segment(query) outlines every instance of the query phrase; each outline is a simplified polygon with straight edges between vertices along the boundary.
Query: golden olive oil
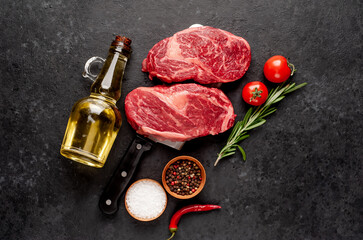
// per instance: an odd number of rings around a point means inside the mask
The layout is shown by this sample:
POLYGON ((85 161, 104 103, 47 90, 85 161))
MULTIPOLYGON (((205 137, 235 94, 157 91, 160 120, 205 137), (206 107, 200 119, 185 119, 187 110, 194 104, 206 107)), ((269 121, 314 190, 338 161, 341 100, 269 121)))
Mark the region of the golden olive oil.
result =
POLYGON ((94 167, 103 167, 119 130, 122 122, 121 114, 115 104, 120 97, 121 93, 121 84, 127 60, 131 52, 130 46, 131 40, 126 38, 117 36, 111 45, 108 56, 100 73, 91 87, 91 95, 78 101, 74 106, 71 112, 61 148, 61 154, 66 157, 75 161, 94 167))
POLYGON ((102 167, 105 162, 122 123, 120 111, 115 107, 113 108, 103 100, 91 95, 91 97, 82 99, 75 105, 70 117, 65 135, 64 142, 62 145, 61 154, 73 160, 95 167, 102 167))

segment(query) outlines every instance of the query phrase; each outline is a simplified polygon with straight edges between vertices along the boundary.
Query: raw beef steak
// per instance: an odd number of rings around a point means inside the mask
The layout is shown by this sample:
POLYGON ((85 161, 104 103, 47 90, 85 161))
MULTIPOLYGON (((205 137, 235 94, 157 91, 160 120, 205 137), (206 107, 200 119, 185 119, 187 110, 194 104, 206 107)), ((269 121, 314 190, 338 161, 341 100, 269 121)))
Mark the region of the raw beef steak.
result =
POLYGON ((135 130, 140 134, 146 136, 152 136, 158 140, 185 141, 195 138, 208 135, 214 135, 225 131, 233 126, 235 117, 233 106, 228 98, 221 90, 214 88, 209 88, 196 84, 191 83, 189 84, 177 84, 170 86, 140 87, 132 91, 126 96, 125 103, 125 110, 128 121, 135 130))
POLYGON ((189 28, 176 33, 171 37, 165 39, 155 44, 142 64, 142 71, 149 72, 149 77, 151 80, 156 77, 163 81, 168 83, 175 82, 180 82, 191 79, 202 84, 231 82, 241 78, 245 73, 250 65, 251 57, 250 46, 246 40, 233 34, 223 30, 207 26, 189 28))

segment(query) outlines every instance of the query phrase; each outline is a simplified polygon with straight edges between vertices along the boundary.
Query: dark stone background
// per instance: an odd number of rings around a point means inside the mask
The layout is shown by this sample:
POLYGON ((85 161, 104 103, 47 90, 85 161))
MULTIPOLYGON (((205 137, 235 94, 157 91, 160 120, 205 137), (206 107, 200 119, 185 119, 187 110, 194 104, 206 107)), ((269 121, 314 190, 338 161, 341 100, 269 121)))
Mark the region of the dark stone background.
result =
POLYGON ((212 1, 202 0, 180 1, 160 0, 138 1, 38 1, 15 1, 3 0, 1 4, 0 40, 1 68, 0 214, 0 239, 165 239, 169 236, 168 223, 174 211, 189 203, 217 203, 224 208, 219 211, 188 215, 182 218, 176 239, 363 239, 362 212, 362 120, 363 85, 362 78, 362 1, 327 0, 313 1, 282 0, 276 1, 212 1), (116 216, 112 218, 104 217, 96 206, 101 192, 135 133, 125 120, 105 167, 101 169, 90 168, 64 158, 58 153, 71 108, 77 100, 89 94, 90 82, 81 77, 84 64, 91 56, 106 56, 110 43, 116 34, 122 34, 132 39, 133 55, 128 65, 118 106, 124 115, 123 101, 128 92, 139 86, 150 86, 154 85, 141 70, 141 62, 155 43, 195 23, 217 27, 243 37, 251 44, 252 62, 246 75, 240 80, 221 87, 231 100, 240 120, 248 108, 240 96, 246 82, 258 80, 265 82, 270 89, 274 85, 266 83, 262 71, 264 62, 273 55, 280 54, 288 57, 299 69, 294 79, 297 83, 308 82, 308 86, 290 95, 278 105, 278 112, 269 117, 265 125, 251 132, 251 137, 242 143, 247 155, 247 162, 242 162, 240 154, 224 160, 217 167, 213 167, 216 156, 228 137, 228 133, 189 141, 181 152, 159 145, 155 146, 142 160, 134 179, 151 178, 161 181, 161 171, 169 159, 182 154, 194 156, 204 164, 208 177, 206 186, 199 196, 189 201, 176 200, 170 197, 166 211, 158 220, 146 223, 136 221, 128 215, 122 204, 116 216))

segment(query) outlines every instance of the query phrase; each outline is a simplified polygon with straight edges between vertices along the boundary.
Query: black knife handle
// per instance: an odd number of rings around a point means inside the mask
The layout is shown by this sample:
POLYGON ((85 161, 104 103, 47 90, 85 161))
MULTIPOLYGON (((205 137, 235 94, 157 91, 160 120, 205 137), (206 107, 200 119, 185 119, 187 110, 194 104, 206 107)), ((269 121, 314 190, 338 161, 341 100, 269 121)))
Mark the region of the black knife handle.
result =
POLYGON ((100 198, 99 205, 102 212, 106 214, 112 214, 118 211, 118 200, 123 192, 124 192, 128 184, 131 179, 141 157, 144 152, 150 150, 152 146, 152 142, 138 135, 137 134, 135 138, 128 148, 121 161, 110 180, 100 198))

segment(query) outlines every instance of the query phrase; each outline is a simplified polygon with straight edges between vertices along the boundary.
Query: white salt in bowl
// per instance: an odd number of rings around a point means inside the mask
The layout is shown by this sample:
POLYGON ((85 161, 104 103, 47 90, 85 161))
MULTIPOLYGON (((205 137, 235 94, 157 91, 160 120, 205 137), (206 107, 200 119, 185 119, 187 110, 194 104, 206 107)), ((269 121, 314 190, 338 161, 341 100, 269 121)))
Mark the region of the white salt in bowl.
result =
POLYGON ((164 189, 157 181, 150 179, 140 179, 132 184, 128 189, 125 195, 125 205, 126 209, 131 216, 136 219, 140 221, 151 221, 156 219, 161 216, 166 208, 167 204, 167 195, 164 189))

